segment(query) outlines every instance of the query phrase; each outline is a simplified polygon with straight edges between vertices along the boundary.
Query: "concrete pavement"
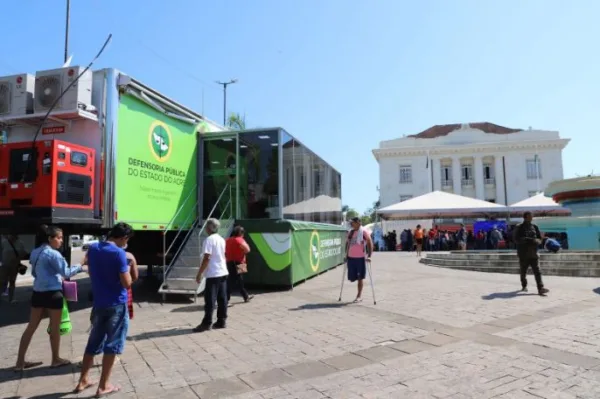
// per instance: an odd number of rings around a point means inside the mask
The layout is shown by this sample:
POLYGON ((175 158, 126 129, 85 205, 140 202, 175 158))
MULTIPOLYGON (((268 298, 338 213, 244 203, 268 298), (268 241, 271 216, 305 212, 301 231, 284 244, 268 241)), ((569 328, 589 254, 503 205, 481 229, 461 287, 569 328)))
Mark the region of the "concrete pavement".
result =
MULTIPOLYGON (((248 305, 234 297, 235 306, 229 309, 228 329, 198 334, 190 333, 202 318, 202 306, 181 300, 160 305, 158 296, 139 288, 135 295, 137 303, 125 354, 115 368, 113 379, 123 390, 113 397, 138 398, 344 398, 599 398, 600 391, 600 298, 596 292, 600 283, 597 279, 546 277, 545 284, 551 291, 548 297, 517 293, 520 286, 517 276, 438 269, 419 264, 413 254, 377 253, 372 261, 378 305, 373 305, 368 283, 362 304, 350 304, 355 294, 355 285, 345 284, 344 302, 338 303, 341 268, 330 271, 297 287, 292 291, 260 294, 248 305)), ((76 383, 78 372, 75 366, 54 370, 43 367, 25 372, 22 376, 11 371, 27 312, 26 302, 10 309, 4 302, 0 308, 0 341, 3 347, 0 357, 0 397, 46 398, 53 397, 77 397, 67 393, 76 383)), ((88 303, 81 302, 72 314, 73 334, 63 339, 63 355, 79 361, 86 341, 89 318, 88 303)), ((28 359, 50 361, 47 334, 40 328, 33 341, 28 359)), ((29 293, 20 291, 25 301, 29 293)), ((98 378, 99 370, 94 370, 94 378, 98 378)))

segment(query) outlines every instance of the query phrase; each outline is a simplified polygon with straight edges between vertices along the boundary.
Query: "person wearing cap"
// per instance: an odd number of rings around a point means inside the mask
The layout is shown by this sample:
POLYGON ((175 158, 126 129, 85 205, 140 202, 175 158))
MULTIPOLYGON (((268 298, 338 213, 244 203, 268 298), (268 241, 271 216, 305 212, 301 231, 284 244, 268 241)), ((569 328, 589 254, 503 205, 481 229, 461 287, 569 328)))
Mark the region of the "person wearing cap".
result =
POLYGON ((363 280, 366 278, 366 262, 370 261, 370 258, 373 251, 373 243, 369 233, 361 225, 361 221, 357 216, 351 219, 351 229, 348 235, 348 239, 346 245, 346 258, 348 273, 348 280, 351 282, 357 281, 357 296, 354 302, 356 303, 362 301, 363 280))

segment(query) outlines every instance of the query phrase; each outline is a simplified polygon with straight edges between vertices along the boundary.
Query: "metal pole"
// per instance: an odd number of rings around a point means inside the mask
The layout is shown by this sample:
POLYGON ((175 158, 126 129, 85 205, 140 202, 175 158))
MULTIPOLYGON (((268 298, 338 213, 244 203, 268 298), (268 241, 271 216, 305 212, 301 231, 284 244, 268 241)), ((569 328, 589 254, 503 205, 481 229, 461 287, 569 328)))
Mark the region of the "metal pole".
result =
POLYGON ((227 86, 231 84, 237 83, 238 79, 231 79, 230 81, 226 82, 224 82, 216 81, 216 83, 223 86, 223 126, 226 126, 227 118, 227 111, 226 107, 227 103, 227 86))
POLYGON ((224 97, 223 108, 223 126, 226 126, 226 115, 227 93, 227 87, 228 83, 223 83, 223 93, 224 97))
POLYGON ((64 63, 66 63, 68 59, 69 55, 68 56, 69 48, 69 41, 70 19, 70 0, 66 0, 66 15, 65 34, 65 38, 64 59, 64 63))

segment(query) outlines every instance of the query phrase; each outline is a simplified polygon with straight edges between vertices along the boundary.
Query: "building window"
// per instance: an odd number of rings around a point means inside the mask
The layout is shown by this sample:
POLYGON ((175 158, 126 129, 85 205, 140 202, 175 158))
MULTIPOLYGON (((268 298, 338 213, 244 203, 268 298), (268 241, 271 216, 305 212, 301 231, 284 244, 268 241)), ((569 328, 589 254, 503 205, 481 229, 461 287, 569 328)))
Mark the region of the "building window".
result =
POLYGON ((452 167, 447 165, 441 167, 441 179, 442 187, 452 187, 453 183, 452 178, 452 167))
POLYGON ((411 195, 400 195, 400 202, 404 202, 405 201, 413 198, 413 196, 411 195))
POLYGON ((313 184, 315 191, 315 196, 323 195, 324 193, 324 186, 322 176, 322 171, 318 167, 313 170, 313 184))
POLYGON ((461 182, 462 186, 473 186, 473 166, 471 165, 462 165, 461 168, 461 182))
POLYGON ((495 182, 494 170, 492 165, 490 164, 484 164, 483 167, 484 179, 484 183, 487 184, 494 184, 495 182))
POLYGON ((536 158, 529 160, 526 161, 526 166, 527 178, 530 179, 539 179, 542 177, 541 174, 541 164, 539 158, 536 157, 536 158))
POLYGON ((409 165, 400 165, 399 170, 399 183, 402 184, 411 184, 412 182, 412 167, 409 165))
POLYGON ((532 197, 537 195, 539 193, 536 191, 529 191, 528 193, 528 197, 532 197))

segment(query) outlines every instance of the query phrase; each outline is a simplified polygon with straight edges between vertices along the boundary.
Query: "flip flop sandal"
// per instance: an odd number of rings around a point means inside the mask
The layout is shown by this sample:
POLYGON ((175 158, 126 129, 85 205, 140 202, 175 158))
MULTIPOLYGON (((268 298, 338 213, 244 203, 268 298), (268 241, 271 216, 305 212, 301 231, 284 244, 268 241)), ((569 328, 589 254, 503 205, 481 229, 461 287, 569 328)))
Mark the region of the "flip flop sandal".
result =
POLYGON ((21 372, 25 370, 33 368, 39 366, 43 364, 44 363, 40 361, 38 362, 24 362, 24 364, 23 366, 19 368, 15 367, 14 370, 16 372, 21 372))
POLYGON ((363 301, 363 299, 361 298, 357 298, 352 302, 355 303, 359 303, 363 301))
POLYGON ((64 360, 58 363, 59 364, 52 365, 49 367, 54 369, 56 368, 59 368, 67 366, 72 364, 72 362, 68 360, 64 360))
POLYGON ((93 397, 97 398, 101 398, 106 397, 119 392, 121 388, 118 386, 111 386, 108 390, 102 393, 98 393, 93 397))

